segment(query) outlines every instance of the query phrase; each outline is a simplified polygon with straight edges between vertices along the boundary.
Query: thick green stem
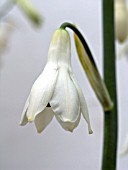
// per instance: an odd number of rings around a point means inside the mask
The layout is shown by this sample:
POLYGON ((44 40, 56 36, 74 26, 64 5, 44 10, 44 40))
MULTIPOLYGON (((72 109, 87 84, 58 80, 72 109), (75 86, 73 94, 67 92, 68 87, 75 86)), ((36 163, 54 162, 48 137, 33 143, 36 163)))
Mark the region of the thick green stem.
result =
POLYGON ((117 105, 116 86, 116 71, 115 60, 116 62, 115 55, 115 43, 114 24, 114 0, 103 0, 103 31, 104 51, 104 79, 109 92, 114 104, 114 106, 112 110, 104 113, 104 146, 103 155, 102 170, 116 170, 117 150, 117 136, 118 132, 117 115, 118 117, 117 110, 117 105))

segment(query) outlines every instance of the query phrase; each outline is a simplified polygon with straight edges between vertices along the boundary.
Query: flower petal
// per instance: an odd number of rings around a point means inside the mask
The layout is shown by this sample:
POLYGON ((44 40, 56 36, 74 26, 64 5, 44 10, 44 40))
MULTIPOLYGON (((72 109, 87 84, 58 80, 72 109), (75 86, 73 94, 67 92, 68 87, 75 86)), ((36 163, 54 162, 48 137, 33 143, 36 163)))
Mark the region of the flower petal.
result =
POLYGON ((50 101, 50 104, 54 112, 60 123, 62 122, 66 124, 64 125, 68 127, 65 127, 65 129, 72 131, 74 127, 75 128, 76 125, 72 127, 71 128, 70 123, 65 123, 67 122, 75 123, 77 121, 80 114, 80 106, 79 97, 76 89, 72 81, 69 76, 68 69, 67 71, 66 67, 61 67, 59 71, 58 77, 54 92, 52 97, 50 101))
POLYGON ((94 133, 93 132, 91 128, 89 115, 86 102, 83 94, 81 90, 76 81, 72 72, 70 72, 70 75, 73 82, 78 92, 80 101, 81 113, 82 111, 83 116, 87 122, 88 124, 89 135, 90 134, 94 133))
POLYGON ((54 65, 47 64, 45 67, 44 71, 42 73, 37 79, 34 84, 31 90, 30 97, 30 101, 27 113, 28 121, 33 121, 33 120, 37 114, 43 111, 47 105, 53 94, 53 91, 56 83, 58 72, 56 68, 54 68, 54 65))
POLYGON ((66 130, 67 131, 73 132, 74 129, 78 126, 81 116, 81 115, 80 113, 76 121, 73 122, 69 121, 65 121, 65 122, 60 119, 60 117, 56 116, 56 118, 60 124, 62 128, 66 130))
POLYGON ((34 121, 36 126, 36 130, 37 128, 38 133, 41 133, 47 126, 51 121, 54 115, 54 113, 51 108, 52 107, 46 107, 43 111, 36 116, 34 121))
POLYGON ((28 97, 23 110, 20 123, 18 123, 22 126, 27 124, 28 122, 28 120, 26 114, 28 109, 29 103, 29 95, 28 97))
POLYGON ((70 63, 71 57, 71 48, 70 37, 68 31, 67 31, 64 29, 59 29, 54 32, 50 45, 50 47, 48 53, 48 63, 51 63, 55 65, 57 64, 58 67, 61 67, 61 65, 66 65, 70 63))

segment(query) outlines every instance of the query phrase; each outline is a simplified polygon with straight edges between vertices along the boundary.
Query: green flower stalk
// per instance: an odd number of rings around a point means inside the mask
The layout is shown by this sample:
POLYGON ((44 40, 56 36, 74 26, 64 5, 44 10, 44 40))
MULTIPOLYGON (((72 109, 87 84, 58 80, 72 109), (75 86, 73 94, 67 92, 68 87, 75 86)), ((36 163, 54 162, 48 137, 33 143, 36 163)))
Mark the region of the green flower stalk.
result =
POLYGON ((104 117, 104 138, 103 157, 102 170, 116 170, 117 153, 118 133, 118 116, 117 103, 116 84, 116 68, 115 61, 116 63, 115 56, 115 41, 114 22, 114 0, 103 0, 103 42, 104 46, 103 50, 104 54, 104 79, 109 92, 114 104, 113 110, 105 112, 104 117))
POLYGON ((18 5, 28 18, 32 21, 34 25, 39 26, 42 24, 42 18, 38 11, 37 10, 34 6, 35 5, 31 5, 33 4, 28 0, 13 0, 14 2, 18 4, 18 5))

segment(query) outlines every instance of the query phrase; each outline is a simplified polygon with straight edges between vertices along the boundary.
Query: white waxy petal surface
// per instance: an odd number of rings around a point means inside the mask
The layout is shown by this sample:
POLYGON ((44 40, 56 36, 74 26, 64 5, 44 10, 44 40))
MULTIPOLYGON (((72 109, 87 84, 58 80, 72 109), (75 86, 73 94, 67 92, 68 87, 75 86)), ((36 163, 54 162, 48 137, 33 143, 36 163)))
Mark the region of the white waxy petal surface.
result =
MULTIPOLYGON (((63 67, 59 69, 59 71, 58 76, 55 88, 53 95, 50 101, 50 104, 52 108, 55 113, 55 114, 59 121, 60 120, 64 123, 65 121, 66 124, 64 125, 71 126, 69 125, 73 126, 69 123, 66 123, 67 122, 75 123, 77 121, 80 114, 80 106, 79 97, 76 89, 72 81, 69 76, 68 70, 64 67, 63 67)), ((66 127, 64 128, 71 131, 73 130, 72 127, 66 127)))
POLYGON ((29 103, 29 95, 28 97, 25 104, 22 114, 20 123, 18 124, 22 125, 22 126, 27 124, 28 122, 27 115, 26 114, 28 109, 29 103))
POLYGON ((72 81, 73 81, 76 88, 78 92, 79 96, 80 104, 80 108, 83 115, 83 116, 87 122, 88 124, 88 129, 90 134, 94 133, 93 132, 91 128, 89 115, 86 102, 83 94, 80 88, 77 83, 77 81, 76 81, 72 72, 70 72, 70 74, 72 81))
POLYGON ((30 122, 34 120, 35 116, 44 110, 52 96, 56 82, 57 77, 58 73, 57 69, 55 68, 51 65, 47 64, 45 67, 44 71, 42 73, 35 82, 31 90, 30 96, 30 100, 28 109, 27 113, 28 121, 30 121, 30 122))
POLYGON ((69 121, 64 122, 59 118, 61 117, 56 116, 56 118, 60 124, 62 128, 66 130, 67 131, 73 132, 73 131, 78 125, 80 121, 81 115, 80 113, 76 121, 73 122, 69 121))
POLYGON ((53 64, 58 66, 56 67, 61 67, 61 65, 65 65, 66 67, 70 62, 71 56, 70 52, 71 54, 71 46, 69 34, 66 30, 62 29, 58 29, 58 31, 57 29, 53 35, 48 54, 48 63, 52 63, 53 64))
POLYGON ((36 116, 34 121, 35 121, 36 128, 38 133, 41 133, 47 126, 51 121, 54 115, 54 113, 51 108, 52 107, 46 107, 43 111, 36 116))

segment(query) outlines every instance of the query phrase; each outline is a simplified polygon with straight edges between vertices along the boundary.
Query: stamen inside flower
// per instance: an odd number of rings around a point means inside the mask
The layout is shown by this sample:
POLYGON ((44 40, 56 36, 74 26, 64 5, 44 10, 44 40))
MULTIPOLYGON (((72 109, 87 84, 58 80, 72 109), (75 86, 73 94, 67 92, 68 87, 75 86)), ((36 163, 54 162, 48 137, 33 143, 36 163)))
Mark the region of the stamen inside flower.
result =
POLYGON ((48 103, 46 107, 51 107, 49 103, 48 103))

